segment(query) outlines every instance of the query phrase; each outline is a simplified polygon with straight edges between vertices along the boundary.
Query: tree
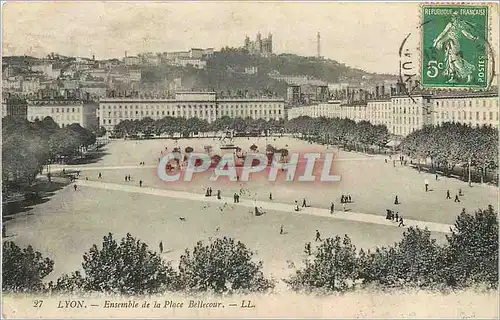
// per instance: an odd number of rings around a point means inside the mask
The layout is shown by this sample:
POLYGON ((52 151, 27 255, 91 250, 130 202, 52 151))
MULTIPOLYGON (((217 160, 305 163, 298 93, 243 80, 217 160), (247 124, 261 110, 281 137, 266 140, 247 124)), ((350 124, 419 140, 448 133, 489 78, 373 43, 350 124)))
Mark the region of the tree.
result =
POLYGON ((57 131, 51 135, 48 142, 51 153, 56 156, 64 156, 69 157, 73 156, 77 154, 81 145, 80 142, 79 135, 75 132, 70 129, 66 128, 62 128, 57 131))
POLYGON ((84 255, 82 266, 85 274, 74 273, 70 276, 66 275, 60 278, 55 285, 55 290, 67 290, 73 288, 81 288, 85 291, 90 291, 125 294, 153 294, 167 290, 178 290, 178 276, 171 266, 163 261, 159 255, 148 250, 148 246, 128 233, 118 244, 111 233, 103 238, 102 250, 95 245, 84 255))
POLYGON ((447 236, 447 244, 444 250, 444 254, 446 265, 441 274, 447 285, 454 286, 465 286, 475 283, 484 283, 495 288, 498 284, 498 221, 497 214, 491 205, 486 209, 477 211, 473 214, 466 213, 465 210, 458 216, 453 229, 451 235, 447 236))
POLYGON ((329 291, 346 291, 358 278, 356 249, 347 235, 342 239, 338 236, 331 238, 324 239, 319 246, 312 261, 305 259, 305 267, 296 271, 294 275, 288 279, 284 280, 292 289, 297 291, 304 290, 308 291, 318 289, 329 291))
POLYGON ((188 250, 181 256, 179 266, 180 275, 182 284, 187 290, 200 291, 212 291, 218 293, 240 291, 264 291, 273 288, 274 284, 269 280, 265 279, 262 272, 262 261, 256 263, 252 261, 253 253, 242 243, 233 239, 224 237, 216 240, 205 246, 201 241, 197 243, 192 252, 188 250))
POLYGON ((10 241, 3 242, 2 269, 2 287, 3 291, 16 292, 34 292, 42 290, 44 287, 42 280, 53 271, 54 261, 49 258, 44 258, 40 252, 36 251, 30 246, 26 248, 22 249, 10 241))

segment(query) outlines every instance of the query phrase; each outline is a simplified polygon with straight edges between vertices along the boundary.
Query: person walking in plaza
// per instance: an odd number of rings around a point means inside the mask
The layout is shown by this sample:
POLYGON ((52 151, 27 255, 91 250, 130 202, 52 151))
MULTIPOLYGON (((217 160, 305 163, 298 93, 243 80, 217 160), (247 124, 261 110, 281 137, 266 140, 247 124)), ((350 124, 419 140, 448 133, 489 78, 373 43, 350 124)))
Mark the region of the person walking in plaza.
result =
POLYGON ((330 214, 333 214, 334 212, 334 204, 332 201, 330 208, 330 214))
POLYGON ((209 187, 209 196, 212 196, 212 189, 213 188, 209 187))
POLYGON ((461 188, 459 188, 459 193, 458 194, 459 196, 463 196, 463 193, 461 188))
POLYGON ((351 203, 352 199, 351 200, 351 196, 349 193, 347 196, 347 202, 350 203, 351 203))
POLYGON ((448 189, 447 192, 446 199, 451 199, 450 192, 448 189))
POLYGON ((74 191, 77 191, 77 185, 75 183, 74 185, 73 188, 74 186, 74 191))
POLYGON ((435 173, 435 178, 436 182, 438 179, 438 175, 439 174, 435 173))
POLYGON ((126 175, 124 179, 125 179, 125 182, 129 181, 128 180, 128 176, 126 175))
POLYGON ((399 204, 399 200, 397 194, 395 197, 394 204, 397 205, 399 204))
POLYGON ((425 192, 428 192, 429 183, 427 179, 424 180, 425 188, 425 192))
POLYGON ((316 232, 316 236, 315 241, 321 241, 321 236, 319 231, 317 229, 316 232))
POLYGON ((233 198, 233 203, 236 203, 237 201, 237 193, 234 193, 233 198))
POLYGON ((219 190, 221 189, 217 190, 217 199, 220 200, 221 198, 221 190, 219 190))
POLYGON ((98 177, 98 179, 102 179, 102 175, 101 172, 99 172, 98 177))
POLYGON ((139 182, 140 187, 142 187, 143 182, 142 181, 141 179, 139 182))
POLYGON ((300 210, 299 207, 297 200, 295 200, 295 206, 294 210, 297 212, 300 210))
POLYGON ((283 225, 280 225, 280 235, 283 235, 284 234, 284 230, 283 225))
POLYGON ((345 201, 344 195, 342 193, 341 198, 341 203, 344 203, 345 201))
POLYGON ((403 217, 401 215, 399 218, 399 223, 398 227, 402 227, 403 226, 404 227, 405 226, 403 221, 403 217))
POLYGON ((307 207, 306 199, 304 198, 303 200, 302 207, 307 207))
POLYGON ((311 244, 309 241, 307 244, 306 242, 305 248, 305 252, 307 255, 311 255, 311 244))
POLYGON ((273 200, 272 193, 269 193, 269 200, 273 200))
POLYGON ((395 217, 395 221, 398 222, 399 220, 399 212, 396 212, 395 217))
POLYGON ((162 241, 160 241, 159 246, 160 254, 163 253, 163 245, 162 241))
POLYGON ((454 202, 460 202, 459 196, 457 193, 454 200, 454 202))

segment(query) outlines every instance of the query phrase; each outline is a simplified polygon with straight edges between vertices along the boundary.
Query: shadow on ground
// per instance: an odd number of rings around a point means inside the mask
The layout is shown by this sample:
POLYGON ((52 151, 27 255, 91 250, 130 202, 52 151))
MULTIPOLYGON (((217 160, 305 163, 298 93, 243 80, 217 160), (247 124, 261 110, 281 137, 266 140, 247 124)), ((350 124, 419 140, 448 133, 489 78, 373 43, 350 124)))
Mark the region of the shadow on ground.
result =
POLYGON ((47 202, 54 195, 56 191, 60 190, 70 183, 68 179, 59 179, 55 181, 50 182, 46 181, 41 181, 34 185, 23 190, 24 197, 20 199, 9 200, 2 203, 2 221, 5 222, 14 219, 17 214, 24 213, 31 211, 34 206, 47 202))
POLYGON ((109 155, 109 153, 105 150, 101 150, 89 152, 90 153, 86 154, 84 158, 79 158, 68 162, 67 164, 70 165, 84 165, 96 163, 100 162, 104 156, 109 155))

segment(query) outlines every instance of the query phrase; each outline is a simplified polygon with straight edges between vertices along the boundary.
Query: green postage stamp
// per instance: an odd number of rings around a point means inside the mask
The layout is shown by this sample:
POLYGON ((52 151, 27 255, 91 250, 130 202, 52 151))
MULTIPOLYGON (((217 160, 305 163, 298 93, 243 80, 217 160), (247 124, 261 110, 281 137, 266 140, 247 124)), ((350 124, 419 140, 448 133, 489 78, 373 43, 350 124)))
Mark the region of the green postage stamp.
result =
POLYGON ((432 87, 447 88, 454 87, 487 88, 490 81, 488 71, 489 67, 488 16, 488 6, 482 5, 450 5, 422 5, 421 20, 421 83, 423 87, 432 87))

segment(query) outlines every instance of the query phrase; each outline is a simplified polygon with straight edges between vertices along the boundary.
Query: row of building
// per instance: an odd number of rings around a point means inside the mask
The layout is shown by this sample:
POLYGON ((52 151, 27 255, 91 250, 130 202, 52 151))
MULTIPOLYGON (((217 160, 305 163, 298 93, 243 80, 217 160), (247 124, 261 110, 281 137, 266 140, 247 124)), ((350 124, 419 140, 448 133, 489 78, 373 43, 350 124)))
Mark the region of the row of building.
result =
POLYGON ((157 120, 168 116, 188 118, 196 117, 211 122, 223 116, 271 120, 290 119, 302 116, 351 119, 357 122, 368 121, 373 124, 386 126, 391 134, 405 136, 427 124, 439 125, 445 122, 461 123, 473 126, 481 126, 486 125, 498 128, 498 93, 451 92, 408 96, 398 95, 365 101, 345 103, 337 100, 332 100, 307 106, 288 108, 284 99, 276 98, 239 98, 218 96, 215 92, 177 92, 174 97, 164 98, 138 97, 140 96, 104 98, 97 102, 92 102, 84 98, 78 100, 68 99, 57 100, 47 99, 33 99, 28 101, 16 98, 4 98, 2 106, 2 117, 9 115, 26 118, 32 121, 50 116, 62 127, 76 122, 85 127, 100 125, 110 131, 123 120, 139 120, 147 117, 157 120))
POLYGON ((223 116, 271 120, 278 120, 286 118, 284 99, 272 98, 238 98, 218 97, 215 92, 177 92, 173 98, 156 98, 126 97, 104 98, 97 102, 82 100, 28 100, 13 98, 4 98, 2 105, 2 116, 12 116, 26 118, 30 121, 41 120, 48 116, 52 117, 62 128, 73 123, 78 123, 84 127, 90 127, 98 125, 103 127, 108 131, 112 131, 116 125, 125 120, 139 120, 147 117, 158 120, 168 116, 176 117, 204 119, 210 123, 223 116))
POLYGON ((498 116, 499 110, 498 93, 483 92, 479 93, 465 92, 442 92, 433 94, 403 95, 398 95, 360 102, 344 103, 337 100, 331 100, 325 103, 299 107, 294 107, 287 110, 287 118, 291 119, 302 116, 334 118, 347 118, 356 121, 368 121, 373 124, 386 126, 391 134, 405 136, 425 125, 437 125, 447 122, 461 123, 472 126, 481 126, 485 125, 498 128, 499 120, 498 116))

